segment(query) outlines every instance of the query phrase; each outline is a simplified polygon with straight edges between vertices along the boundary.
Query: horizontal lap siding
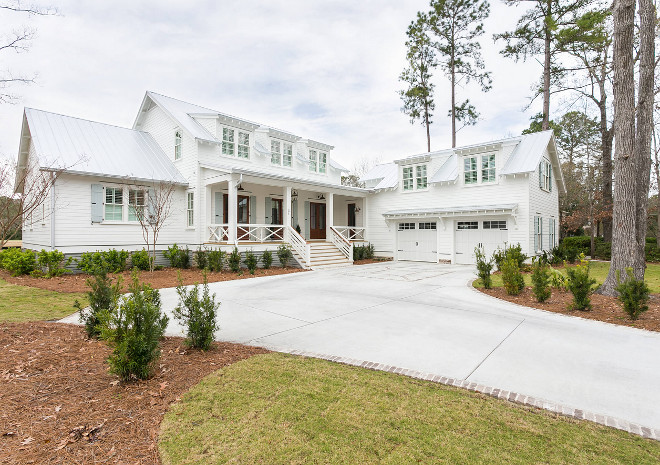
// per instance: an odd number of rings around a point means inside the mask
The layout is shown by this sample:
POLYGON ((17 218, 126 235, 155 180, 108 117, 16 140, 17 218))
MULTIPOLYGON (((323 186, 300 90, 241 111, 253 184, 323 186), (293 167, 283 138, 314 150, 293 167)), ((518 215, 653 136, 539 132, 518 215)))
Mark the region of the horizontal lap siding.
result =
MULTIPOLYGON (((528 224, 529 234, 530 254, 533 254, 534 242, 534 216, 541 216, 543 219, 543 249, 548 251, 549 237, 549 218, 554 218, 556 223, 555 228, 555 235, 557 244, 559 239, 559 196, 558 187, 556 181, 556 174, 554 168, 552 174, 552 192, 546 192, 539 187, 539 175, 538 168, 532 173, 530 173, 530 181, 529 185, 530 193, 530 212, 528 224)), ((550 156, 546 150, 543 156, 544 160, 550 160, 550 156)))
MULTIPOLYGON (((51 245, 51 217, 50 219, 52 188, 51 188, 46 199, 44 200, 43 204, 35 209, 30 217, 23 218, 22 233, 22 244, 23 248, 36 250, 49 249, 51 245)), ((29 153, 29 159, 31 163, 36 159, 34 144, 30 140, 29 153)), ((30 192, 26 195, 30 198, 30 192)))

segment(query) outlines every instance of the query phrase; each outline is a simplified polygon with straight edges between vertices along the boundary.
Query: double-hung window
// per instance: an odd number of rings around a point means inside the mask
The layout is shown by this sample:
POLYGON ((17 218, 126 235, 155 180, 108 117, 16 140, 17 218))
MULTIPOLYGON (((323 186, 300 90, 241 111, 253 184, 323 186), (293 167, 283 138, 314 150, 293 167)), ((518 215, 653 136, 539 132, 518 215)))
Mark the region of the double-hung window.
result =
POLYGON ((481 169, 482 173, 482 178, 481 182, 484 183, 491 182, 495 182, 496 180, 495 154, 490 154, 488 155, 482 155, 481 158, 482 165, 481 169))
POLYGON ((547 160, 543 159, 539 165, 539 184, 541 189, 550 192, 552 189, 552 166, 547 160))
POLYGON ((427 189, 427 165, 417 165, 416 168, 416 189, 427 189))
POLYGON ((187 226, 190 227, 194 226, 194 192, 188 192, 187 195, 187 226))
POLYGON ((318 168, 319 173, 326 173, 327 163, 327 154, 323 152, 319 152, 319 170, 318 168))
POLYGON ((287 167, 291 167, 292 165, 292 158, 293 148, 292 144, 288 143, 283 143, 282 165, 287 167))
POLYGON ((175 134, 174 156, 175 160, 181 159, 182 155, 182 136, 181 131, 176 131, 175 134))
POLYGON ((282 156, 281 151, 281 142, 273 140, 271 140, 271 163, 273 164, 280 165, 281 163, 282 156))
POLYGON ((412 190, 414 185, 413 182, 413 167, 404 167, 403 170, 403 189, 404 191, 408 191, 412 190))
POLYGON ((144 190, 138 189, 129 189, 129 198, 128 221, 138 221, 142 218, 144 214, 145 200, 146 195, 144 190))
POLYGON ((551 249, 555 247, 556 245, 556 230, 555 232, 556 226, 555 219, 553 218, 549 218, 548 223, 548 247, 551 249))
POLYGON ((543 250, 543 224, 542 217, 538 216, 534 216, 534 245, 535 251, 539 251, 543 250))
POLYGON ((464 184, 474 184, 478 182, 477 157, 468 157, 464 158, 464 184))
POLYGON ((309 150, 309 170, 315 172, 317 171, 318 167, 318 155, 317 151, 313 150, 309 150))
POLYGON ((238 150, 237 152, 238 158, 249 159, 249 133, 242 132, 238 131, 238 144, 237 146, 238 150))
POLYGON ((123 190, 119 187, 106 187, 105 192, 105 221, 123 221, 123 190))
POLYGON ((222 128, 222 155, 235 156, 235 138, 234 140, 235 130, 227 128, 222 128))

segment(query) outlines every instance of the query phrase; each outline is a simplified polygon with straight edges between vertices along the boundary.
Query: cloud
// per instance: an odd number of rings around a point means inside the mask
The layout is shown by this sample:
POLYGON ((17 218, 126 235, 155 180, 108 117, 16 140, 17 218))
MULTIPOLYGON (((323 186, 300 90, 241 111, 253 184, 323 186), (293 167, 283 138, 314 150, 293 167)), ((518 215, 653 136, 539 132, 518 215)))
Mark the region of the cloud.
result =
MULTIPOLYGON (((333 156, 349 167, 362 156, 379 156, 385 161, 426 150, 425 129, 419 124, 411 125, 407 116, 401 112, 398 77, 405 65, 405 29, 418 10, 427 9, 428 1, 351 1, 313 2, 298 0, 274 0, 267 2, 240 0, 185 2, 171 0, 134 2, 125 0, 88 2, 63 0, 58 5, 63 16, 29 18, 1 13, 2 29, 29 22, 39 31, 31 52, 14 56, 0 55, 10 69, 40 72, 37 85, 15 89, 24 96, 23 105, 123 126, 131 126, 145 90, 154 91, 282 129, 335 146, 333 156)), ((536 63, 517 64, 498 55, 501 44, 492 44, 491 33, 511 28, 520 12, 495 2, 482 41, 487 68, 494 72, 493 90, 485 94, 471 86, 458 92, 460 100, 469 97, 483 115, 479 125, 461 130, 458 143, 472 143, 521 132, 533 111, 522 113, 531 85, 541 72, 536 63)), ((449 119, 445 116, 449 106, 449 84, 443 75, 436 76, 436 113, 432 130, 432 148, 439 149, 450 146, 449 119)), ((14 157, 18 147, 22 106, 0 106, 0 153, 14 157)))

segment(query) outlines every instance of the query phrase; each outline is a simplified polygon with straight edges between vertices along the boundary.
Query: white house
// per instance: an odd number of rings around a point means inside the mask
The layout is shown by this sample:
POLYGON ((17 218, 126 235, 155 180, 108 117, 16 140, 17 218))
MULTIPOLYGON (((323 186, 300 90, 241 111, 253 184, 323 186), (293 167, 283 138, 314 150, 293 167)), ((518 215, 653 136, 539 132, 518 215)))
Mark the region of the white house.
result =
POLYGON ((473 248, 481 242, 488 251, 506 243, 520 243, 527 254, 551 247, 557 241, 558 193, 564 186, 551 131, 405 158, 375 168, 365 176, 365 188, 341 186, 341 174, 347 170, 332 159, 333 146, 148 91, 142 101, 132 130, 32 109, 24 109, 18 167, 61 172, 40 211, 23 220, 23 247, 30 249, 55 249, 74 255, 86 251, 116 248, 135 250, 145 247, 135 212, 160 182, 175 184, 172 215, 161 233, 158 246, 161 250, 174 243, 182 246, 251 249, 258 253, 287 242, 300 266, 314 268, 351 263, 353 243, 371 241, 378 253, 401 260, 444 261, 473 263, 473 248))

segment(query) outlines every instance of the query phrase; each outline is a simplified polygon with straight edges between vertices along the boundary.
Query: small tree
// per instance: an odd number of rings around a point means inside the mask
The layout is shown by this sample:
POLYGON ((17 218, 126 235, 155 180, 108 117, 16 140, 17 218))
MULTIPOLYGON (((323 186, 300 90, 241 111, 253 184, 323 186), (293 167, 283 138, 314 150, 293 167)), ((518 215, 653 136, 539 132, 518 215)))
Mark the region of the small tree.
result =
POLYGON ((203 287, 201 299, 199 293, 199 285, 195 284, 192 288, 188 290, 183 286, 183 282, 179 274, 179 285, 176 289, 179 299, 179 304, 173 311, 175 318, 187 327, 187 344, 191 347, 203 350, 207 350, 210 348, 214 338, 214 334, 219 328, 216 318, 220 303, 215 302, 216 294, 210 294, 206 272, 203 272, 203 287))
POLYGON ((573 301, 570 308, 576 310, 591 310, 590 296, 592 293, 592 286, 597 283, 595 279, 590 278, 589 273, 589 261, 586 260, 584 254, 580 254, 580 263, 574 267, 566 267, 568 277, 567 280, 567 287, 573 295, 573 301))
POLYGON ((229 268, 232 272, 236 273, 240 272, 241 254, 236 246, 228 256, 227 260, 229 268))
POLYGON ((113 311, 121 294, 121 285, 122 279, 120 275, 114 285, 104 269, 100 268, 94 273, 94 277, 86 279, 86 284, 90 289, 87 293, 88 306, 84 308, 77 299, 74 303, 74 307, 79 310, 79 321, 84 324, 87 335, 91 338, 95 338, 100 336, 101 331, 99 326, 101 322, 100 315, 104 312, 113 311))
POLYGON ((532 291, 538 302, 545 302, 551 295, 550 283, 551 281, 551 275, 549 265, 541 260, 535 260, 533 267, 531 278, 532 280, 532 291))
POLYGON ((285 244, 278 245, 277 254, 278 258, 282 267, 282 268, 286 268, 288 263, 293 257, 292 253, 289 247, 285 244))
POLYGON ((250 273, 251 274, 255 274, 256 269, 258 264, 258 259, 252 250, 247 250, 245 254, 244 264, 245 264, 250 273))
POLYGON ((150 271, 154 271, 156 256, 156 247, 160 232, 167 222, 173 213, 173 202, 176 191, 176 184, 169 182, 153 182, 150 187, 136 185, 129 190, 129 208, 139 222, 147 249, 151 256, 150 267, 150 271))
POLYGON ((501 268, 503 281, 505 289, 508 295, 518 295, 524 288, 524 280, 516 259, 508 258, 503 263, 501 268))
POLYGON ((485 289, 491 289, 492 285, 491 271, 492 271, 494 264, 493 258, 487 259, 483 248, 477 247, 475 249, 475 254, 477 265, 477 274, 483 285, 485 289))
POLYGON ((262 265, 264 269, 268 269, 271 267, 273 259, 272 252, 268 250, 265 250, 262 254, 261 259, 262 265))

